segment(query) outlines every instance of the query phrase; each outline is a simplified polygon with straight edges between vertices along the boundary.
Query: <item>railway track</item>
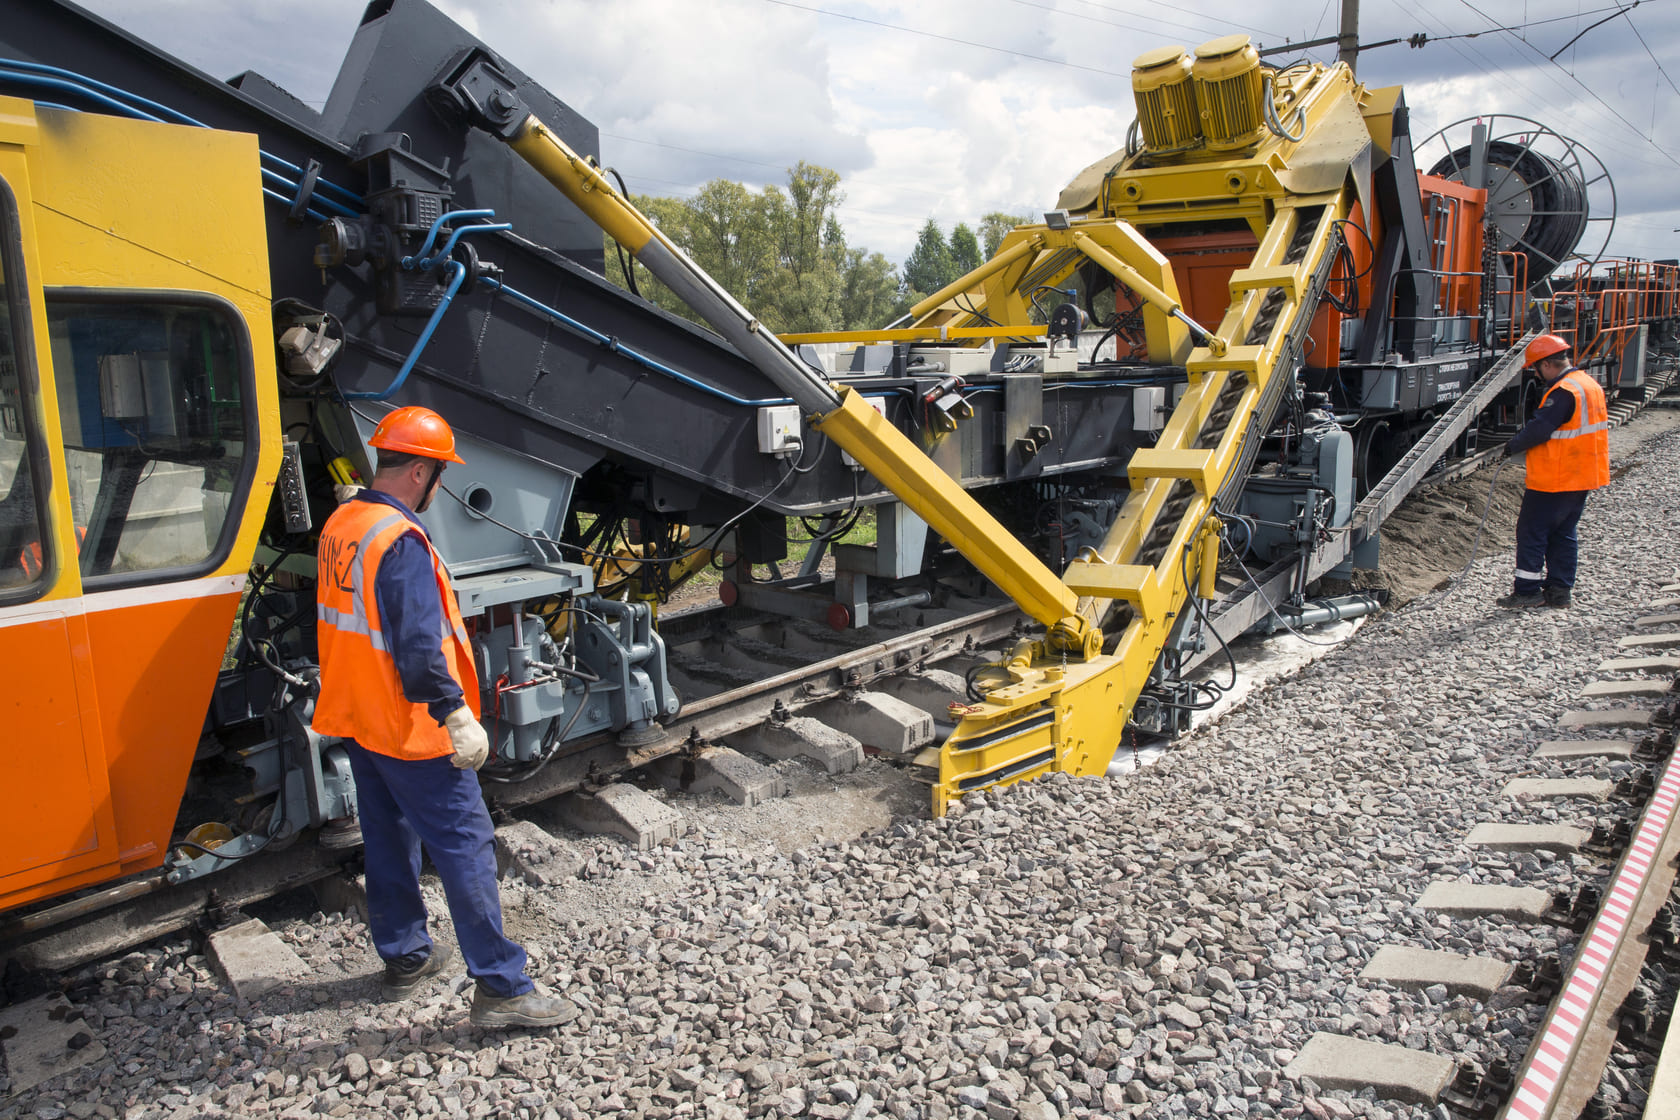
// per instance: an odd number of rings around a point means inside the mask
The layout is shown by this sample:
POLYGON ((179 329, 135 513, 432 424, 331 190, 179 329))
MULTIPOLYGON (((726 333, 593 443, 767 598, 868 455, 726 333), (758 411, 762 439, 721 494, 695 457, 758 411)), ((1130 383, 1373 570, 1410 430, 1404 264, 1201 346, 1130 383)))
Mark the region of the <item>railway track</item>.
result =
MULTIPOLYGON (((673 613, 661 625, 684 706, 665 743, 629 751, 606 734, 580 740, 527 781, 486 787, 491 806, 505 814, 570 794, 593 792, 662 758, 677 782, 693 781, 692 757, 705 746, 729 742, 765 725, 812 718, 845 736, 879 720, 878 696, 899 702, 904 735, 887 744, 889 757, 907 764, 950 729, 946 705, 966 699, 951 675, 928 675, 928 669, 960 672, 1024 635, 1030 622, 1011 604, 982 590, 967 596, 947 590, 936 605, 916 605, 877 617, 876 624, 862 631, 836 631, 817 623, 717 605, 673 613)), ((29 967, 59 970, 111 955, 168 932, 209 922, 267 897, 338 878, 354 867, 356 852, 304 843, 286 851, 258 854, 235 871, 207 881, 175 886, 160 871, 0 920, 0 954, 29 967)), ((1643 401, 1616 401, 1611 422, 1623 424, 1680 377, 1670 362, 1652 372, 1643 401)), ((1499 453, 1493 447, 1418 476, 1413 485, 1422 490, 1456 479, 1499 453)), ((1244 610, 1237 595, 1214 618, 1264 613, 1270 597, 1248 594, 1244 610)), ((835 764, 815 744, 806 756, 821 765, 835 764)), ((1279 576, 1264 572, 1254 581, 1263 588, 1277 584, 1279 576)), ((759 735, 752 745, 764 753, 773 749, 759 735)), ((802 753, 796 740, 787 753, 802 753)))
MULTIPOLYGON (((1550 1002, 1522 1063, 1467 1062, 1325 1032, 1314 1033, 1287 1070, 1320 1086, 1450 1107, 1447 1115, 1523 1120, 1640 1115, 1619 1107, 1631 1082, 1618 1071, 1608 1099, 1603 1092, 1614 1054, 1623 1066, 1650 1071, 1662 1051, 1680 976, 1680 898, 1672 895, 1680 853, 1680 754, 1675 751, 1675 721, 1680 707, 1680 586, 1679 582, 1663 587, 1652 608, 1617 645, 1620 654, 1598 664, 1600 678, 1580 691, 1578 709, 1565 710, 1557 722, 1557 735, 1534 748, 1535 768, 1556 776, 1512 779, 1502 790, 1515 818, 1479 822, 1462 839, 1472 849, 1548 861, 1578 853, 1594 872, 1564 890, 1433 879, 1414 905, 1447 920, 1555 926, 1564 941, 1558 959, 1520 968, 1495 957, 1392 945, 1377 950, 1360 975, 1363 982, 1506 1002, 1550 1002), (1599 776, 1606 762, 1627 764, 1617 783, 1599 776), (1546 805, 1545 823, 1532 823, 1534 805, 1546 805)), ((1641 1090, 1652 1103, 1676 1102, 1672 1085, 1641 1090)))
MULTIPOLYGON (((862 837, 838 831, 793 851, 733 836, 715 822, 751 814, 671 793, 701 830, 641 853, 610 839, 569 840, 584 869, 550 888, 509 881, 509 917, 537 949, 542 979, 577 999, 583 1017, 552 1039, 506 1040, 458 1025, 465 1008, 447 981, 412 1006, 374 1002, 376 963, 353 919, 270 912, 276 930, 309 975, 239 1004, 188 937, 62 975, 72 1006, 110 1056, 13 1094, 22 1113, 88 1099, 127 1108, 285 1112, 292 1107, 426 1113, 419 1097, 501 1102, 531 1120, 568 1100, 585 1114, 668 1115, 720 1098, 751 1114, 847 1116, 867 1096, 875 1108, 1009 1108, 1019 1117, 1177 1114, 1282 1116, 1481 1117, 1502 1108, 1545 1012, 1597 911, 1577 902, 1586 886, 1609 896, 1618 821, 1642 829, 1632 794, 1660 760, 1642 749, 1585 763, 1535 757, 1538 744, 1564 736, 1620 740, 1626 728, 1559 730, 1566 710, 1657 709, 1667 696, 1577 696, 1605 659, 1632 656, 1615 641, 1674 628, 1634 625, 1669 594, 1635 572, 1666 507, 1680 446, 1649 445, 1607 500, 1588 505, 1585 587, 1573 612, 1499 612, 1488 604, 1507 574, 1485 562, 1445 607, 1385 615, 1333 658, 1303 671, 1125 782, 1055 780, 971 796, 948 821, 903 817, 862 837), (1441 1059, 1446 1076, 1432 1100, 1296 1067, 1319 1032, 1441 1059), (1361 975, 1390 946, 1489 957, 1513 971, 1476 988, 1361 975), (1534 891, 1540 916, 1519 922, 1422 908, 1427 878, 1534 891), (1568 855, 1468 843, 1477 822, 1572 827, 1588 834, 1568 855), (1505 797, 1510 782, 1586 777, 1604 800, 1505 797), (1610 848, 1590 836, 1603 822, 1610 848)), ((958 619, 998 608, 961 602, 947 619, 905 617, 889 640, 835 653, 832 637, 794 627, 788 638, 816 646, 803 678, 784 678, 782 700, 817 710, 905 657, 905 676, 938 676, 973 655, 958 619), (934 639, 920 638, 920 623, 953 627, 934 639)), ((680 663, 720 661, 717 615, 669 620, 680 663)), ((1610 1050, 1611 1115, 1634 1115, 1650 1060, 1610 1050)), ((722 719, 735 689, 721 670, 695 718, 722 719)), ((773 804, 788 816, 821 816, 819 769, 809 794, 773 804)), ((763 655, 781 621, 753 616, 742 651, 763 655)), ((1013 627, 1007 611, 972 621, 977 649, 1013 627)))

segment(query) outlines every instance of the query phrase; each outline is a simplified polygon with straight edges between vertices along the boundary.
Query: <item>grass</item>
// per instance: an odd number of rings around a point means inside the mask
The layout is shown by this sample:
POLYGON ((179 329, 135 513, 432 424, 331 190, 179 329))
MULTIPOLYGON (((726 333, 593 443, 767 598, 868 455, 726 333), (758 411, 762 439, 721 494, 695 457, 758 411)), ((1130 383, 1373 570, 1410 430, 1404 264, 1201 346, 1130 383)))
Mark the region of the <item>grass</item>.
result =
MULTIPOLYGON (((726 575, 716 567, 708 563, 683 583, 672 595, 672 603, 690 604, 711 599, 726 575)), ((812 548, 812 537, 797 518, 788 518, 787 523, 787 556, 776 565, 784 578, 797 573, 812 548)), ((829 545, 842 544, 871 545, 877 542, 876 507, 866 507, 853 526, 829 545)), ((766 579, 774 578, 770 565, 758 564, 753 569, 755 577, 766 579)), ((824 563, 832 565, 831 555, 824 563)))

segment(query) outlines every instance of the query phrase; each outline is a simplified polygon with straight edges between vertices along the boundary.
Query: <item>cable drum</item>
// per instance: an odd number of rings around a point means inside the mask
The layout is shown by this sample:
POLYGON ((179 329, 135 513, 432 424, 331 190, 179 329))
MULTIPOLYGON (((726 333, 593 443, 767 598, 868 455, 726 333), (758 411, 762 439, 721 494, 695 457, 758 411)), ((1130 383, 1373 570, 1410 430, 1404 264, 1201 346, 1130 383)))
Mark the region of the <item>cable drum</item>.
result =
POLYGON ((1419 167, 1430 161, 1428 174, 1488 190, 1487 215, 1498 251, 1525 253, 1529 289, 1533 290, 1569 261, 1593 265, 1603 252, 1613 229, 1616 209, 1615 188, 1604 165, 1586 147, 1528 118, 1497 114, 1462 120, 1438 130, 1416 147, 1419 167))
MULTIPOLYGON (((1530 283, 1550 275, 1575 249, 1587 229, 1587 193, 1581 177, 1560 161, 1515 143, 1503 141, 1487 144, 1486 164, 1490 193, 1487 214, 1495 230, 1498 250, 1528 252, 1530 283)), ((1463 146, 1437 162, 1428 174, 1462 182, 1473 157, 1471 146, 1463 146)))

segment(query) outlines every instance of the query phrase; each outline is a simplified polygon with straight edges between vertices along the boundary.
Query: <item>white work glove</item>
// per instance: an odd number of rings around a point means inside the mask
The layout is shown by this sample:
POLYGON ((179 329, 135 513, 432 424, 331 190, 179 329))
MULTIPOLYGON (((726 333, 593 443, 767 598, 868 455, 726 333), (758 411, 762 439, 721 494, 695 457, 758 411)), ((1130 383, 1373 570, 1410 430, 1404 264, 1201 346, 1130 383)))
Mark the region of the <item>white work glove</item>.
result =
POLYGON ((454 753, 452 760, 454 766, 458 769, 478 770, 486 761, 489 751, 488 735, 468 706, 464 705, 446 717, 444 726, 448 729, 454 753))
POLYGON ((340 483, 334 485, 333 490, 334 496, 338 504, 342 505, 350 500, 364 488, 358 485, 340 483))

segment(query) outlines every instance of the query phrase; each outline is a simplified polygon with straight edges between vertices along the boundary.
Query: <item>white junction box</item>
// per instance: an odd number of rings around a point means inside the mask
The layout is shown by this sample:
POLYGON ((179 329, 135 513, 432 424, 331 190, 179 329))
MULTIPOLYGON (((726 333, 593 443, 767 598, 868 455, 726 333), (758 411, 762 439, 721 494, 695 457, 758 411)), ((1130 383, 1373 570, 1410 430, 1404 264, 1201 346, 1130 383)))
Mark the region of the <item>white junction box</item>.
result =
POLYGON ((796 404, 759 407, 757 415, 758 450, 764 454, 787 455, 799 451, 803 446, 800 409, 796 404))
MULTIPOLYGON (((887 397, 865 397, 865 402, 884 418, 886 417, 886 411, 887 397)), ((861 464, 849 453, 842 450, 842 461, 845 466, 855 469, 861 469, 861 464)))
POLYGON ((1133 430, 1140 432, 1158 432, 1164 427, 1167 410, 1166 401, 1166 388, 1162 386, 1138 386, 1133 389, 1133 430))

